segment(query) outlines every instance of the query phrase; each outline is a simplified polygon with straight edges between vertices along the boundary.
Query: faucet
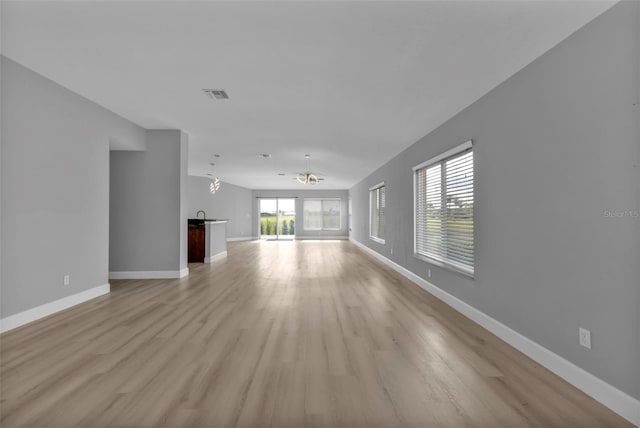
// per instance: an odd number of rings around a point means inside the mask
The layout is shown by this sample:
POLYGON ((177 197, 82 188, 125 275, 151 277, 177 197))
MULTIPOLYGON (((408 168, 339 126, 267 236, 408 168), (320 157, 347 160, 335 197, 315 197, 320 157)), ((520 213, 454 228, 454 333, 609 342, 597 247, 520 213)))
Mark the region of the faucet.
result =
POLYGON ((206 219, 206 213, 202 210, 198 210, 196 214, 196 219, 201 212, 203 215, 203 220, 206 219))

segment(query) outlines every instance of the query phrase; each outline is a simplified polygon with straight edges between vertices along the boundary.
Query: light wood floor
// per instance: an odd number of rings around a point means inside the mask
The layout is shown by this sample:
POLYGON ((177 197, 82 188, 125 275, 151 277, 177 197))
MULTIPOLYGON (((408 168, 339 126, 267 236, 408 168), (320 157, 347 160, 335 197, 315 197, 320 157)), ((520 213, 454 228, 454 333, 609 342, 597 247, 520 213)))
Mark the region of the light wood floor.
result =
POLYGON ((246 242, 230 244, 228 258, 210 265, 192 264, 190 276, 181 280, 134 280, 113 282, 112 293, 0 336, 1 352, 0 427, 17 427, 323 427, 631 427, 624 420, 364 253, 348 242, 297 242, 246 242))

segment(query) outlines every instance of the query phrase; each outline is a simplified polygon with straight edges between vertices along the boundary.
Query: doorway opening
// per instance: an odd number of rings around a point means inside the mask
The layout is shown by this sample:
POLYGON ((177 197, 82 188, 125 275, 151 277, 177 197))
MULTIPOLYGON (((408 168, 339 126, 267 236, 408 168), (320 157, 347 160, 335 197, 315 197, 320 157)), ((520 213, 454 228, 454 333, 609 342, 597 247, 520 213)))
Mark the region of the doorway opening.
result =
POLYGON ((271 199, 260 199, 260 235, 261 239, 274 240, 293 240, 295 237, 295 231, 296 227, 295 220, 295 199, 285 198, 275 198, 271 199))

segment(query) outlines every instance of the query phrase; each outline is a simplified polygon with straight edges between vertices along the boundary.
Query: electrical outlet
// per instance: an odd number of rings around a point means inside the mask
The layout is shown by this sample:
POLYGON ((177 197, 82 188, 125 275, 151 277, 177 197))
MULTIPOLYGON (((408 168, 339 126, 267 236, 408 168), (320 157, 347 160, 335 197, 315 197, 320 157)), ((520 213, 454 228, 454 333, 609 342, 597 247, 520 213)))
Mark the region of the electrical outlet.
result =
POLYGON ((428 269, 428 270, 427 274, 428 272, 428 277, 431 278, 432 274, 431 269, 428 269))
POLYGON ((66 285, 70 285, 70 275, 64 275, 63 280, 63 284, 66 285))
POLYGON ((591 332, 588 330, 581 328, 579 328, 579 341, 580 345, 589 349, 591 349, 591 332))

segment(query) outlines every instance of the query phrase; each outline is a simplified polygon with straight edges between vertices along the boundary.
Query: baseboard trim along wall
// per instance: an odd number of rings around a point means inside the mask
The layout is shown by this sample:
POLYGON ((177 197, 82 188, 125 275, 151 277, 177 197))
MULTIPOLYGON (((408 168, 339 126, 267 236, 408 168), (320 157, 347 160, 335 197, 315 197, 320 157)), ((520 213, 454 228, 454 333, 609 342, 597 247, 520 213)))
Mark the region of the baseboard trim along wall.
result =
POLYGON ((454 296, 446 292, 405 268, 350 237, 351 242, 364 251, 393 269, 457 311, 461 313, 494 334, 507 343, 612 410, 635 425, 640 426, 640 401, 604 381, 510 328, 454 296))
POLYGON ((113 272, 109 272, 109 278, 112 279, 171 279, 182 278, 189 275, 189 268, 185 268, 180 270, 174 271, 129 271, 113 272))
POLYGON ((295 236, 295 240, 348 240, 349 238, 348 236, 344 235, 340 235, 338 236, 295 236))
POLYGON ((110 293, 110 284, 107 283, 54 301, 24 311, 7 317, 0 320, 0 334, 8 331, 58 312, 76 305, 106 294, 110 293))
POLYGON ((224 251, 210 257, 205 257, 204 262, 205 263, 211 263, 217 260, 227 257, 227 251, 224 251))
POLYGON ((259 239, 259 237, 247 236, 245 237, 231 237, 227 238, 227 242, 246 241, 255 240, 259 239))

